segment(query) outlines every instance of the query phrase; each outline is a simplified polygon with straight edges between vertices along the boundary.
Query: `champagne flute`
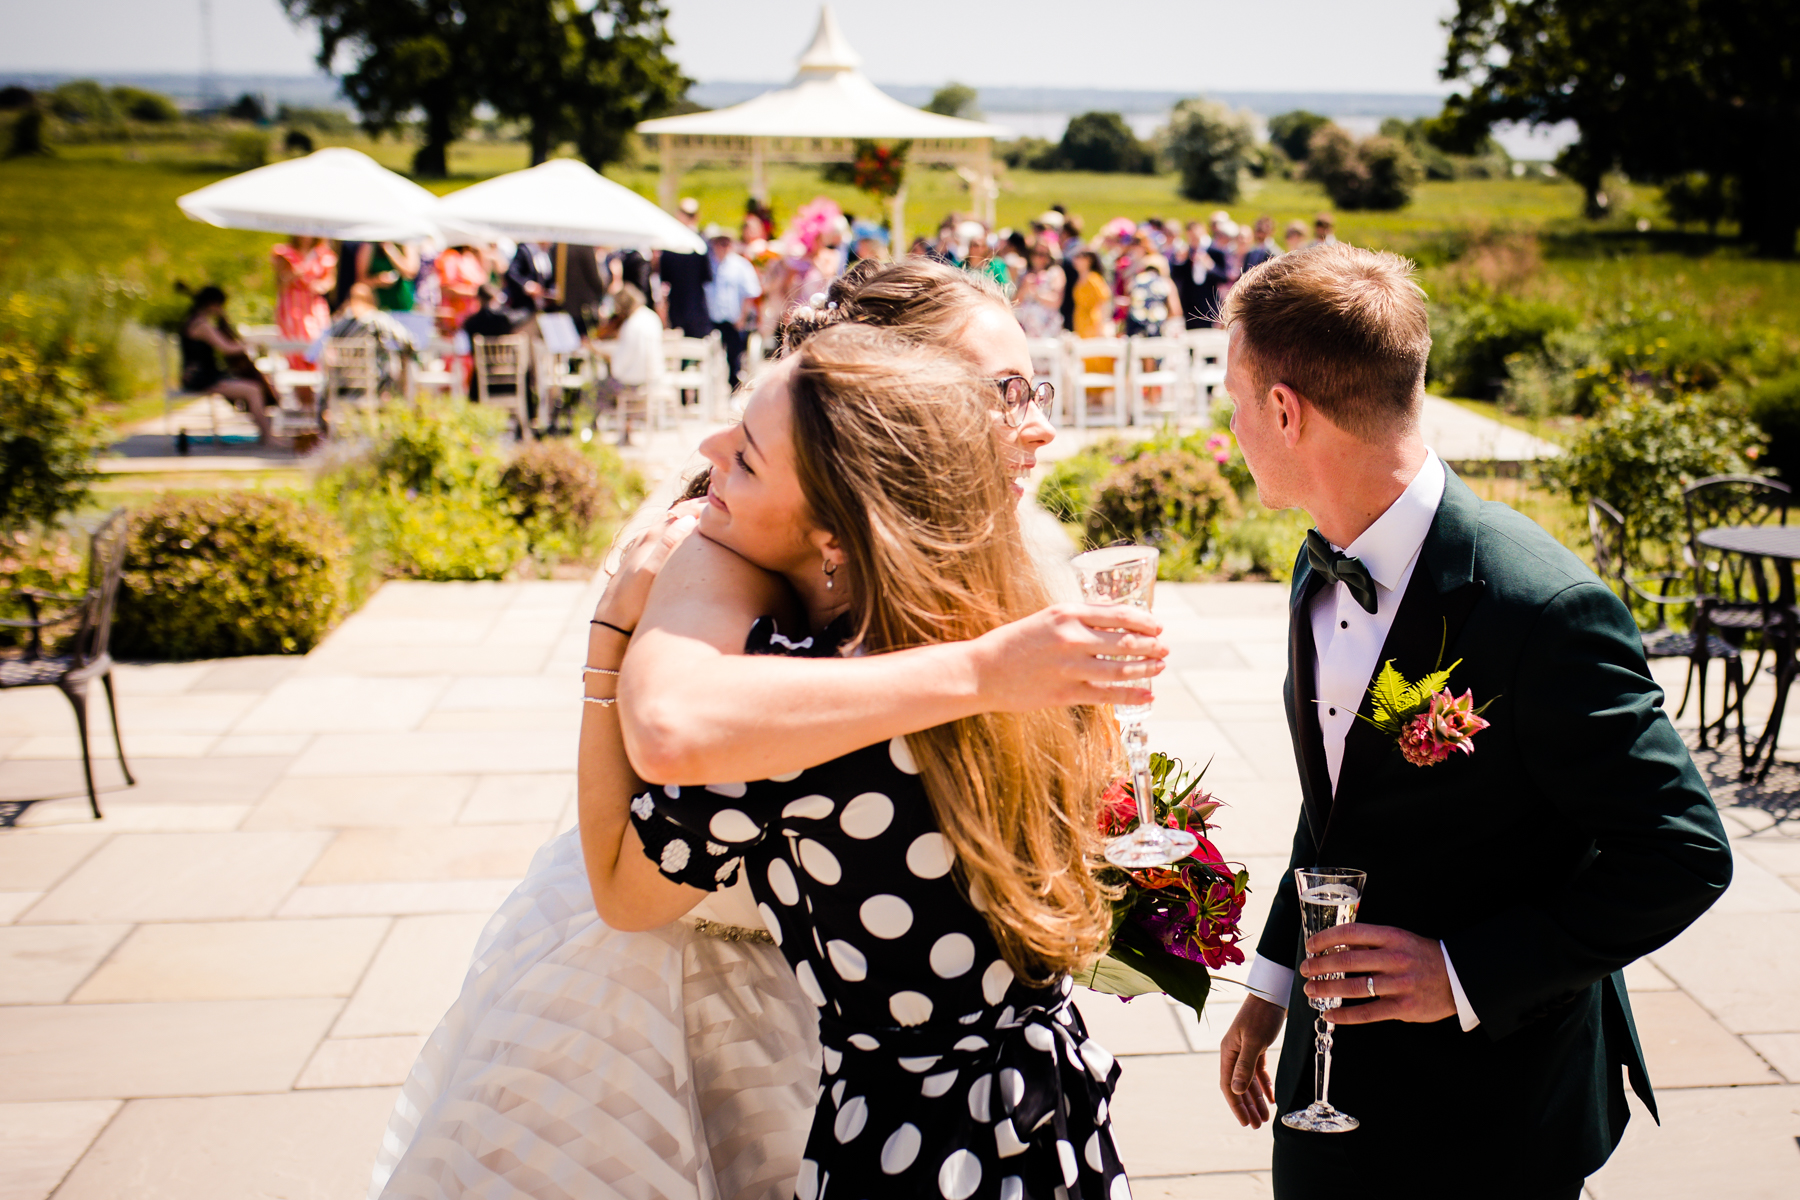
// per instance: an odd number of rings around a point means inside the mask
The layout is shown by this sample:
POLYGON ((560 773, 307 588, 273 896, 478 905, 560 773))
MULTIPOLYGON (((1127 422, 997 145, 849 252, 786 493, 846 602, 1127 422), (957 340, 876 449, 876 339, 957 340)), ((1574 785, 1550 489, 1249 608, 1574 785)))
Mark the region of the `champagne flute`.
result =
MULTIPOLYGON (((1168 865, 1186 857, 1197 847, 1197 837, 1188 831, 1163 827, 1155 821, 1146 720, 1151 712, 1151 704, 1114 706, 1133 777, 1133 787, 1139 822, 1131 832, 1112 839, 1105 845, 1105 858, 1117 866, 1134 869, 1168 865)), ((1097 605, 1128 604, 1147 609, 1151 606, 1159 554, 1154 548, 1123 544, 1079 554, 1073 560, 1084 599, 1097 605)), ((1148 679, 1134 682, 1134 686, 1149 687, 1148 679)))
MULTIPOLYGON (((1307 938, 1332 927, 1354 922, 1366 880, 1365 872, 1335 868, 1296 869, 1295 876, 1300 899, 1304 933, 1307 938)), ((1315 1100, 1308 1108, 1282 1116, 1283 1125, 1298 1130, 1327 1133, 1346 1132, 1359 1128, 1360 1120, 1334 1108, 1328 1100, 1334 1025, 1323 1015, 1340 1006, 1342 999, 1335 997, 1309 998, 1310 1005, 1321 1014, 1315 1021, 1315 1100)), ((1314 976, 1318 979, 1342 979, 1343 972, 1314 976)))

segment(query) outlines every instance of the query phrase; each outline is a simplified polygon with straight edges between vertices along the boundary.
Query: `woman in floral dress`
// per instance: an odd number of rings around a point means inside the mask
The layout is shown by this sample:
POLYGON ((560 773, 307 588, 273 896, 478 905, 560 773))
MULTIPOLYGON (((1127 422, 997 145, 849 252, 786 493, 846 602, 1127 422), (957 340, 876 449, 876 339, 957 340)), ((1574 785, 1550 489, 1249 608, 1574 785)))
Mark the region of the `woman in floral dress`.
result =
MULTIPOLYGON (((283 339, 311 343, 330 322, 331 314, 326 297, 335 285, 338 257, 327 240, 318 237, 296 236, 288 243, 274 245, 271 252, 277 280, 276 323, 283 339)), ((289 367, 306 370, 312 365, 302 353, 288 355, 289 367)))

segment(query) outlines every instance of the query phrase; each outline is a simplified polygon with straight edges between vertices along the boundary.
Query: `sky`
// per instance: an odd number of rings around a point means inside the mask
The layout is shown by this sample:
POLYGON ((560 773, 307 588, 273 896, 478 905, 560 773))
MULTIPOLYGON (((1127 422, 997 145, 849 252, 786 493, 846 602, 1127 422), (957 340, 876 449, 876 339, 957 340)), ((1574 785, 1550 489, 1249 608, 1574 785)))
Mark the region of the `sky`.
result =
MULTIPOLYGON (((1191 91, 1442 92, 1437 76, 1445 39, 1441 21, 1455 8, 1455 0, 1032 0, 836 0, 834 7, 847 41, 863 56, 865 72, 878 83, 937 84, 953 79, 976 86, 1078 87, 1191 91)), ((190 73, 200 68, 200 0, 0 0, 0 71, 190 73)), ((667 0, 675 57, 689 76, 704 81, 786 81, 817 22, 818 0, 667 0)), ((214 68, 222 74, 305 74, 313 71, 314 35, 288 22, 277 0, 212 0, 214 68)))

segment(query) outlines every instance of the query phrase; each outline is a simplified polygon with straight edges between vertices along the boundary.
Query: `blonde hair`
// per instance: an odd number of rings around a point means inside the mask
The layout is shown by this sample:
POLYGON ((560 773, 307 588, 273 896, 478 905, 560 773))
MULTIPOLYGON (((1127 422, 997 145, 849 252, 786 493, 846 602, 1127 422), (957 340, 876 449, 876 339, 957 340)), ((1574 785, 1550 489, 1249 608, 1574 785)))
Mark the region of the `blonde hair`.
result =
POLYGON ((1277 383, 1284 383, 1319 408, 1333 425, 1367 442, 1377 442, 1413 426, 1418 419, 1431 340, 1424 293, 1416 281, 1414 264, 1401 257, 1338 243, 1316 245, 1274 258, 1245 273, 1230 293, 1221 312, 1221 324, 1238 331, 1261 399, 1277 383))
MULTIPOLYGON (((836 535, 845 552, 852 637, 871 653, 970 638, 1042 609, 1049 599, 1027 553, 999 449, 992 435, 988 389, 968 366, 869 326, 847 323, 813 334, 799 353, 790 384, 796 471, 813 520, 836 535)), ((1099 708, 1087 707, 978 715, 907 736, 940 830, 954 849, 959 870, 1006 958, 1021 977, 1039 981, 1092 963, 1110 931, 1110 897, 1091 869, 1098 852, 1097 809, 1118 757, 1112 723, 1099 708)))

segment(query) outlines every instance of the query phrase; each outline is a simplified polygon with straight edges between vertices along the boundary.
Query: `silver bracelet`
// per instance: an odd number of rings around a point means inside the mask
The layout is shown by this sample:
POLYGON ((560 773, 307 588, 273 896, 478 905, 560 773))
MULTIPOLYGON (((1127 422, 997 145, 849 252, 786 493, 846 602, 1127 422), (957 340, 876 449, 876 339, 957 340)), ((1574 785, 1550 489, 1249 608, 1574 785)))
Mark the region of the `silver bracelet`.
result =
POLYGON ((593 674, 597 674, 613 676, 618 676, 621 672, 617 669, 615 669, 585 665, 582 668, 583 676, 593 674))
POLYGON ((610 707, 617 704, 617 697, 608 697, 604 698, 583 696, 583 703, 596 704, 606 707, 610 707))

